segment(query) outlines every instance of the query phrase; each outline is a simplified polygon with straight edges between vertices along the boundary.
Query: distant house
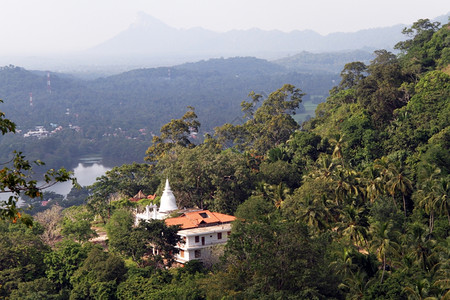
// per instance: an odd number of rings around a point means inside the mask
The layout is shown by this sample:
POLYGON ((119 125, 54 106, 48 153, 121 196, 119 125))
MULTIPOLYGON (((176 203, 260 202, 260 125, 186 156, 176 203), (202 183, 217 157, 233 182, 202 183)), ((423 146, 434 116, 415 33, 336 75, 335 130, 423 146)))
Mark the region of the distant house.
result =
POLYGON ((139 192, 133 197, 129 199, 129 201, 134 202, 136 202, 142 199, 147 198, 141 190, 139 190, 139 192))
POLYGON ((201 260, 203 261, 209 259, 212 253, 212 248, 216 245, 224 244, 226 243, 231 232, 231 222, 235 220, 234 216, 227 215, 219 213, 211 212, 208 210, 201 210, 199 211, 187 212, 178 217, 165 219, 165 223, 168 225, 180 225, 182 229, 178 233, 182 240, 177 246, 179 252, 175 257, 176 261, 183 263, 193 260, 201 260))
POLYGON ((49 132, 43 127, 45 126, 35 126, 35 130, 31 130, 24 134, 24 137, 36 137, 40 139, 41 138, 47 137, 49 134, 49 132))
POLYGON ((156 196, 156 194, 146 196, 141 190, 136 194, 136 195, 130 198, 129 197, 129 201, 134 202, 138 202, 140 200, 144 199, 155 200, 156 196))
POLYGON ((177 246, 179 253, 175 255, 175 260, 180 263, 185 263, 191 260, 196 260, 207 261, 211 256, 213 247, 217 245, 225 244, 231 232, 231 222, 235 220, 234 216, 213 212, 206 210, 195 210, 191 209, 179 210, 177 206, 175 197, 170 187, 168 179, 166 181, 165 188, 161 197, 159 210, 156 205, 146 206, 144 213, 136 213, 135 223, 136 225, 142 220, 148 221, 152 219, 164 219, 167 226, 180 225, 182 229, 178 231, 178 235, 181 237, 181 241, 177 246), (167 217, 173 212, 180 212, 181 216, 170 218, 167 217))

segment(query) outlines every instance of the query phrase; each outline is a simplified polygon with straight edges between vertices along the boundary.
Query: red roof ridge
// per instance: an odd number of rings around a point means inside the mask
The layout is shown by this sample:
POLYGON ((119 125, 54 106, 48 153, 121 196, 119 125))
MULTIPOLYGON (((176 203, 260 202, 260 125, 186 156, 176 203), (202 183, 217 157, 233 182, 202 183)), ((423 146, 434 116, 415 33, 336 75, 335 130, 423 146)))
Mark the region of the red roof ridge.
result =
POLYGON ((220 213, 211 212, 208 210, 199 210, 201 211, 186 212, 179 216, 180 217, 170 218, 166 219, 165 221, 168 226, 175 225, 181 225, 181 229, 196 228, 202 225, 216 225, 230 222, 235 220, 236 218, 233 216, 220 213))

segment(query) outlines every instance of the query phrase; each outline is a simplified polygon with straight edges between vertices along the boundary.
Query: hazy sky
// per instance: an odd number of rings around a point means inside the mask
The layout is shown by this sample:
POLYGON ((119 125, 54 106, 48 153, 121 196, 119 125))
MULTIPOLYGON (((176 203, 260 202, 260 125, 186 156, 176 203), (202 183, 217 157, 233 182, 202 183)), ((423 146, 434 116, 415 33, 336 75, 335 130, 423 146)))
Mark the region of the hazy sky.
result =
POLYGON ((138 11, 142 11, 175 28, 189 28, 198 26, 215 31, 227 31, 233 29, 259 28, 268 30, 275 29, 286 31, 311 29, 322 34, 340 31, 347 32, 370 28, 395 25, 400 23, 409 24, 421 18, 433 18, 450 12, 450 0, 379 0, 375 1, 357 0, 202 0, 0 0, 0 55, 11 54, 71 51, 86 49, 100 43, 124 30, 135 20, 138 11))

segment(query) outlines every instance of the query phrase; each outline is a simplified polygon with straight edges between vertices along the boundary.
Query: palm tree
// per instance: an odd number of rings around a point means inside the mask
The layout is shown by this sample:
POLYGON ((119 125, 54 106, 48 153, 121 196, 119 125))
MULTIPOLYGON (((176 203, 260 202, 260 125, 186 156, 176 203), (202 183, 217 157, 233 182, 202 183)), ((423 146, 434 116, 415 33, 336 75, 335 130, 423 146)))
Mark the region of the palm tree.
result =
POLYGON ((380 181, 385 184, 386 188, 385 192, 391 195, 394 204, 397 209, 397 203, 395 197, 399 191, 402 195, 403 205, 405 216, 407 215, 406 204, 406 197, 412 190, 412 182, 406 175, 406 170, 403 170, 393 163, 386 157, 382 157, 381 159, 376 159, 374 167, 379 170, 380 174, 380 181))
POLYGON ((434 227, 434 219, 435 205, 434 207, 435 201, 435 195, 432 191, 432 181, 428 181, 423 184, 421 189, 417 192, 417 195, 420 199, 418 205, 423 208, 425 212, 429 215, 429 227, 430 235, 433 231, 434 227))
POLYGON ((339 166, 333 170, 330 180, 332 180, 335 187, 335 196, 336 204, 339 205, 344 202, 348 199, 354 196, 358 196, 360 187, 359 182, 359 175, 355 170, 345 168, 341 166, 339 166))
POLYGON ((436 262, 433 262, 433 249, 435 245, 435 241, 429 238, 427 234, 425 234, 426 231, 423 224, 419 222, 415 222, 408 226, 408 230, 407 241, 409 241, 408 245, 408 249, 406 251, 410 253, 414 260, 415 264, 426 272, 430 272, 434 266, 436 262))
POLYGON ((428 296, 430 289, 431 286, 429 281, 427 280, 429 279, 424 278, 416 283, 416 285, 412 287, 410 286, 406 286, 403 290, 409 294, 409 295, 408 299, 427 300, 436 300, 439 298, 428 296))
POLYGON ((360 246, 367 243, 367 229, 364 223, 364 219, 362 216, 364 209, 362 208, 357 208, 352 205, 348 205, 343 208, 341 212, 339 225, 338 229, 341 234, 348 237, 355 245, 360 246))
POLYGON ((387 263, 387 256, 393 253, 397 247, 397 242, 393 241, 391 237, 393 233, 391 231, 393 227, 392 221, 390 220, 385 222, 376 222, 372 225, 370 229, 372 236, 371 244, 371 248, 376 252, 378 259, 382 261, 382 269, 381 284, 383 281, 387 263))
MULTIPOLYGON (((387 157, 382 157, 382 158, 375 160, 374 167, 379 173, 380 174, 379 179, 381 185, 385 187, 382 191, 385 194, 390 194, 390 190, 388 186, 388 184, 393 176, 392 171, 390 167, 390 163, 387 157)), ((398 209, 395 197, 392 197, 393 202, 395 209, 398 209)))
POLYGON ((324 196, 320 197, 315 197, 311 195, 307 196, 300 201, 302 201, 299 212, 300 219, 306 224, 317 230, 321 231, 330 227, 330 223, 332 219, 332 216, 328 207, 329 203, 324 196))
POLYGON ((441 299, 450 299, 450 237, 447 237, 447 239, 437 246, 437 250, 441 253, 441 257, 439 265, 439 269, 435 272, 434 281, 433 286, 439 288, 443 294, 441 299))
POLYGON ((357 272, 351 272, 343 279, 343 283, 339 284, 339 288, 348 291, 347 294, 346 299, 356 300, 363 299, 366 290, 370 285, 373 279, 369 279, 366 273, 358 268, 357 272))
POLYGON ((419 199, 418 203, 419 207, 422 207, 429 216, 429 222, 430 234, 433 232, 435 212, 437 212, 440 214, 446 214, 450 226, 450 201, 449 197, 450 189, 449 180, 450 176, 439 178, 440 173, 441 173, 439 168, 436 168, 429 177, 424 180, 420 186, 420 189, 416 192, 415 197, 419 199))
POLYGON ((442 214, 446 214, 450 227, 450 196, 449 198, 450 190, 450 176, 446 176, 445 178, 440 178, 442 179, 437 180, 433 186, 433 193, 435 193, 436 197, 434 205, 439 213, 442 214))
POLYGON ((276 185, 272 185, 265 183, 263 185, 264 194, 273 201, 276 208, 280 209, 286 197, 289 193, 290 192, 289 188, 286 188, 282 181, 280 184, 276 185))
POLYGON ((316 164, 315 169, 308 173, 307 176, 308 177, 315 179, 324 179, 328 180, 336 166, 329 155, 321 155, 318 159, 316 164))
POLYGON ((382 191, 382 179, 378 169, 371 165, 371 166, 368 167, 363 171, 364 185, 363 189, 365 197, 372 203, 379 197, 382 191))
POLYGON ((406 217, 407 213, 406 206, 406 201, 405 196, 412 191, 412 181, 408 178, 407 178, 403 172, 399 170, 395 164, 390 164, 390 171, 391 177, 387 184, 389 193, 392 195, 393 199, 398 191, 402 194, 403 206, 404 212, 406 217))
POLYGON ((331 138, 330 141, 331 144, 334 144, 334 150, 333 148, 332 158, 340 160, 341 163, 343 167, 344 165, 343 149, 345 144, 344 139, 344 135, 339 134, 339 135, 336 136, 336 138, 331 138))

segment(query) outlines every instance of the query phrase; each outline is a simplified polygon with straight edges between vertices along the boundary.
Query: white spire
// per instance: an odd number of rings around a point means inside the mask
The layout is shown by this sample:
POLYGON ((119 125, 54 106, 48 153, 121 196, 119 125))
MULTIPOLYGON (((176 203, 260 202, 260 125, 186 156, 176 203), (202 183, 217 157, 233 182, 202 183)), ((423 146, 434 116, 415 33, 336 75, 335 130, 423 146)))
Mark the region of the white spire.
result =
POLYGON ((165 188, 162 195, 160 202, 160 205, 159 212, 163 213, 171 211, 179 209, 178 208, 176 202, 176 200, 170 187, 168 179, 166 179, 165 188))

